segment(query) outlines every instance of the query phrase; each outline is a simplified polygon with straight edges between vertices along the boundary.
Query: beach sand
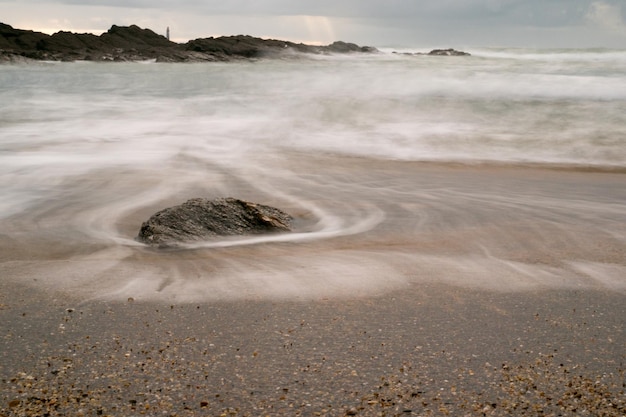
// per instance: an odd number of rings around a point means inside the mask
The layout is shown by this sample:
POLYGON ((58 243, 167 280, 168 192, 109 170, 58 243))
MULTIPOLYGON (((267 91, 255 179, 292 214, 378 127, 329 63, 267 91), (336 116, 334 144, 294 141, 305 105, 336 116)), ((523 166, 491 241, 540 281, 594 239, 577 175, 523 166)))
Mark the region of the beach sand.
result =
POLYGON ((626 347, 624 294, 602 291, 555 291, 499 293, 432 284, 414 286, 378 297, 297 302, 251 301, 179 304, 93 301, 76 306, 76 300, 12 286, 2 288, 2 362, 1 415, 28 415, 243 415, 421 415, 594 415, 620 416, 626 413, 625 379, 626 347))
MULTIPOLYGON (((91 199, 73 213, 66 207, 21 214, 5 224, 0 257, 0 416, 42 415, 105 416, 150 415, 176 416, 347 415, 481 416, 486 415, 625 416, 626 306, 623 173, 519 167, 451 166, 363 161, 349 158, 315 173, 321 164, 299 161, 297 172, 312 183, 301 192, 325 212, 344 217, 346 230, 353 226, 356 232, 326 236, 320 239, 165 252, 137 246, 87 242, 89 236, 76 234, 52 247, 40 224, 61 228, 64 215, 76 219, 91 206, 91 199), (371 219, 373 226, 357 230, 363 219, 371 219), (28 229, 35 216, 41 227, 28 229)), ((143 207, 113 219, 119 232, 129 236, 155 207, 143 207)), ((240 184, 236 197, 258 197, 263 195, 240 184)), ((283 191, 303 185, 285 180, 283 191)))

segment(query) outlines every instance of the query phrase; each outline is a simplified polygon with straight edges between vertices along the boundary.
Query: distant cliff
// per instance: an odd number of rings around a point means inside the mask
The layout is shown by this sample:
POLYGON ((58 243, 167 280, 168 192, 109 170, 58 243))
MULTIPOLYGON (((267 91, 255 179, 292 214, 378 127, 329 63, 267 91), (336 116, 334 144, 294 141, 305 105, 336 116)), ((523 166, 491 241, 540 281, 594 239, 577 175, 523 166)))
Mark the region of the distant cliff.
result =
POLYGON ((352 43, 338 42, 325 46, 315 46, 276 40, 267 40, 244 35, 196 39, 183 44, 175 43, 149 29, 142 29, 135 25, 126 27, 113 25, 107 32, 99 36, 85 33, 81 34, 61 31, 51 35, 29 30, 16 29, 6 24, 0 23, 0 61, 20 61, 35 60, 68 61, 84 60, 99 61, 137 61, 154 59, 160 62, 184 62, 225 61, 271 57, 280 57, 299 54, 368 53, 379 52, 374 47, 361 47, 352 43))

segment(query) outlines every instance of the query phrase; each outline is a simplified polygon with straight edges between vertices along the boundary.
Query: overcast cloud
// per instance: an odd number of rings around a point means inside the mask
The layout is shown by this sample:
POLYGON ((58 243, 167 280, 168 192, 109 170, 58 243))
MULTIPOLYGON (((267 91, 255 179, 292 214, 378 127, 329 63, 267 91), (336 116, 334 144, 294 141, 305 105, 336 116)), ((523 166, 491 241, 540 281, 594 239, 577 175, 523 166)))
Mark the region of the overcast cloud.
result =
POLYGON ((325 43, 341 40, 382 47, 433 47, 506 46, 531 47, 605 47, 626 49, 626 0, 338 0, 109 0, 0 0, 0 21, 19 28, 39 30, 51 33, 60 30, 101 33, 113 24, 122 25, 136 24, 163 34, 169 25, 173 40, 182 41, 199 37, 241 34, 313 43, 325 43))

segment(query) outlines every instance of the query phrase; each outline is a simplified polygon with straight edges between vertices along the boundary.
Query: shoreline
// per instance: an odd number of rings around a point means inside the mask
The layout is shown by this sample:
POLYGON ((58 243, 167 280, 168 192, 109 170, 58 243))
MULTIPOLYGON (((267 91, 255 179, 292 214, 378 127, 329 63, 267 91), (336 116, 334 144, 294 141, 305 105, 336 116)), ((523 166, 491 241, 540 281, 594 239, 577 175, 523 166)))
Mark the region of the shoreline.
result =
MULTIPOLYGON (((623 237, 623 173, 507 166, 422 163, 335 156, 311 157, 291 152, 277 171, 292 173, 275 180, 258 175, 259 183, 230 178, 218 187, 230 190, 228 195, 215 194, 198 185, 147 202, 126 186, 122 194, 117 184, 124 184, 130 173, 98 172, 66 184, 71 204, 59 200, 53 205, 36 206, 3 220, 5 237, 0 240, 0 267, 5 280, 19 283, 39 279, 37 286, 52 291, 67 290, 85 298, 156 300, 235 300, 256 297, 281 300, 302 296, 306 299, 393 291, 411 283, 444 283, 504 291, 549 288, 610 288, 621 293, 626 290, 622 275, 626 253, 623 237), (134 240, 143 221, 157 210, 197 197, 236 197, 277 207, 295 216, 301 227, 296 233, 277 235, 275 241, 252 238, 225 242, 163 251, 143 246, 134 240), (44 218, 49 230, 64 230, 59 236, 37 226, 44 218), (282 187, 277 197, 272 192, 277 184, 282 187), (115 195, 115 200, 102 200, 105 195, 115 195)), ((138 184, 145 180, 137 175, 138 184)))
POLYGON ((418 160, 408 160, 347 154, 338 153, 334 154, 322 152, 322 158, 310 155, 305 152, 289 151, 285 154, 298 160, 307 159, 327 159, 337 161, 343 160, 352 161, 358 164, 372 164, 376 165, 391 164, 397 164, 406 166, 416 169, 424 168, 429 169, 450 169, 479 171, 484 170, 496 170, 517 172, 521 174, 536 171, 551 171, 569 173, 595 173, 618 174, 626 174, 626 165, 616 165, 586 164, 575 162, 554 162, 550 161, 542 162, 518 161, 519 160, 503 161, 474 159, 442 160, 430 159, 418 160))
MULTIPOLYGON (((0 261, 0 362, 0 415, 178 415, 300 415, 304 416, 445 415, 482 416, 544 414, 622 416, 625 412, 626 314, 624 268, 622 174, 518 168, 452 166, 293 154, 281 166, 298 177, 283 177, 282 188, 349 226, 376 208, 384 213, 382 222, 361 233, 320 240, 174 252, 161 252, 104 240, 93 242, 80 227, 72 234, 66 225, 92 225, 80 216, 101 212, 100 199, 90 200, 92 189, 100 196, 120 194, 116 174, 91 176, 66 185, 71 203, 32 209, 7 220, 0 261), (34 219, 65 231, 62 239, 33 227, 34 219), (107 178, 107 185, 98 188, 95 178, 107 178)), ((97 225, 131 237, 152 206, 114 211, 97 225)), ((262 184, 229 179, 223 187, 239 196, 265 202, 262 184)))

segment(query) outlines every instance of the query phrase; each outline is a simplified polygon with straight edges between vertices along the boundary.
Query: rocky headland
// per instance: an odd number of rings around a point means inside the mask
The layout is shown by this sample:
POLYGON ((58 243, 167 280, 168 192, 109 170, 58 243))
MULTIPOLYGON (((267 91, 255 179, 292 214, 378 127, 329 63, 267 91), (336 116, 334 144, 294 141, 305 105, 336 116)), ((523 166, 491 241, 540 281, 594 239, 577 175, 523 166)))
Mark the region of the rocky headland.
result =
POLYGON ((30 30, 16 29, 9 25, 0 23, 0 61, 17 62, 35 60, 58 61, 131 61, 154 60, 158 62, 190 62, 221 61, 292 56, 302 54, 377 53, 376 48, 338 41, 326 46, 318 46, 279 40, 263 39, 244 35, 201 38, 182 43, 173 42, 149 29, 144 29, 135 25, 127 26, 113 26, 106 32, 98 36, 93 34, 62 31, 50 35, 30 30))

